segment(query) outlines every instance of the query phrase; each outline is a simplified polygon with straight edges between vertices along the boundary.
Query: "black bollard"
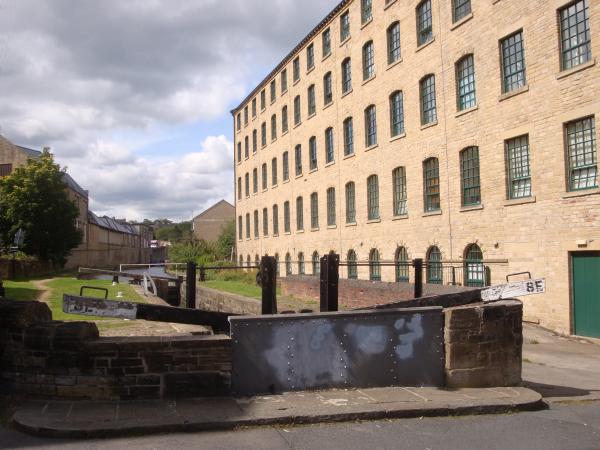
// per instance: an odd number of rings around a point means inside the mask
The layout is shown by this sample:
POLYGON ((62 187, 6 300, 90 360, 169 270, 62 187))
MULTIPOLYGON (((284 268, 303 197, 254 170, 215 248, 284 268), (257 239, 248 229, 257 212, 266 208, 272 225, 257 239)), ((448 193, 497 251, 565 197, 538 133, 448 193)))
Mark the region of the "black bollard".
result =
POLYGON ((415 271, 414 284, 414 298, 418 298, 422 297, 423 287, 423 259, 419 258, 413 259, 413 266, 415 271))
POLYGON ((320 275, 320 312, 329 312, 338 311, 338 298, 339 276, 339 256, 332 251, 328 254, 323 256, 320 261, 321 266, 320 275))

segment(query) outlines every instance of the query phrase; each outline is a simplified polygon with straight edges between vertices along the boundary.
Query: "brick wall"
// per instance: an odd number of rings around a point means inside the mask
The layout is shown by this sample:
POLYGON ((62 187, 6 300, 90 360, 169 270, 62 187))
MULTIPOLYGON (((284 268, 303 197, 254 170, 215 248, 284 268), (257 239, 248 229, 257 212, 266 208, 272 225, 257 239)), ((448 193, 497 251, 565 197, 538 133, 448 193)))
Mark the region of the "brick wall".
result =
MULTIPOLYGON (((414 283, 401 283, 360 280, 339 279, 338 305, 348 308, 359 308, 405 300, 414 299, 414 283)), ((320 281, 318 276, 298 275, 292 275, 280 279, 282 294, 303 298, 308 298, 319 300, 320 292, 320 281)), ((423 284, 423 296, 461 292, 472 289, 459 286, 423 284)))

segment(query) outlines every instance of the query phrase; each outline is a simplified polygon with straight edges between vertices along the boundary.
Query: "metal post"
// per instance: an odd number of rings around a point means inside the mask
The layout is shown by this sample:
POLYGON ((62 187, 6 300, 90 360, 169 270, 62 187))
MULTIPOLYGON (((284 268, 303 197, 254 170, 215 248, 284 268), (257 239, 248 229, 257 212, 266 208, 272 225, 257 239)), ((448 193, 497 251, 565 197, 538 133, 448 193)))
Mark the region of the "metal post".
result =
POLYGON ((206 280, 206 271, 203 265, 202 267, 201 265, 200 270, 200 279, 198 279, 202 282, 205 282, 206 280))
POLYGON ((328 254, 323 256, 320 261, 321 266, 320 273, 320 311, 325 312, 338 311, 338 297, 339 275, 339 256, 332 251, 328 254))
POLYGON ((265 256, 261 258, 260 267, 260 278, 262 290, 262 314, 277 314, 276 283, 276 258, 269 256, 265 256))
POLYGON ((452 286, 455 286, 456 284, 456 278, 455 267, 453 266, 451 267, 452 273, 452 286))
POLYGON ((192 309, 196 309, 196 269, 197 265, 193 262, 187 262, 186 291, 186 307, 192 309))
POLYGON ((415 258, 417 259, 413 259, 413 266, 415 271, 414 282, 414 298, 418 298, 422 297, 423 287, 423 259, 419 258, 415 258))

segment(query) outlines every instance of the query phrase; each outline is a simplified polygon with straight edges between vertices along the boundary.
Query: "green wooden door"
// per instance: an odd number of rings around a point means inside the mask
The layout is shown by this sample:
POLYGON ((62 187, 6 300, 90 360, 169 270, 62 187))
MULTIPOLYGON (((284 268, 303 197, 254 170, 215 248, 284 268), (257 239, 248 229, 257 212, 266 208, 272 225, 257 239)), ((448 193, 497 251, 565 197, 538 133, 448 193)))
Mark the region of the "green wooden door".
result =
POLYGON ((574 315, 574 331, 576 335, 594 337, 600 338, 600 253, 594 252, 587 253, 574 253, 572 256, 572 272, 574 315))

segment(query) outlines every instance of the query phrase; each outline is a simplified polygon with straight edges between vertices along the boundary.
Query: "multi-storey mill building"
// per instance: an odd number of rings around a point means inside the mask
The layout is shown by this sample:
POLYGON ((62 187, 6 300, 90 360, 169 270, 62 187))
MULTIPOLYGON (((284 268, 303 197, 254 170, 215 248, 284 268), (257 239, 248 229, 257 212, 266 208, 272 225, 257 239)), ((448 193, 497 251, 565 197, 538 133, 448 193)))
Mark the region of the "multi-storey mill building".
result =
MULTIPOLYGON (((492 266, 492 283, 502 282, 507 273, 526 271, 547 279, 547 294, 524 298, 526 318, 566 333, 600 336, 600 190, 598 186, 596 118, 600 115, 600 68, 595 59, 600 53, 600 1, 591 0, 344 0, 302 40, 232 113, 234 118, 237 249, 239 261, 250 262, 265 254, 278 256, 282 275, 312 272, 313 257, 333 250, 348 260, 385 260, 474 261, 465 274, 465 283, 478 284, 483 279, 478 260, 507 262, 492 266)), ((341 269, 342 276, 403 282, 408 274, 393 267, 371 268, 341 269)), ((437 271, 429 270, 428 282, 440 282, 437 271)))

